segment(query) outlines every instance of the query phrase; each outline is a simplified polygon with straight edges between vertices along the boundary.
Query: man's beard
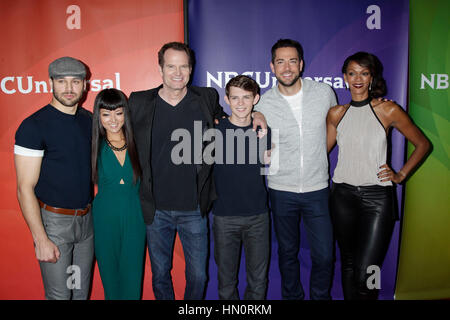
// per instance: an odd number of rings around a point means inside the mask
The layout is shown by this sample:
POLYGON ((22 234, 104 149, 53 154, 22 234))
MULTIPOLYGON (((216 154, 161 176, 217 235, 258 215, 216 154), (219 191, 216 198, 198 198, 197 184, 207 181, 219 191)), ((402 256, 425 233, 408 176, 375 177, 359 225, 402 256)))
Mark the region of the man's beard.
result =
POLYGON ((300 74, 298 74, 291 82, 287 83, 278 78, 277 79, 278 82, 285 87, 290 87, 294 85, 298 80, 300 78, 300 74))
POLYGON ((63 98, 64 93, 65 94, 69 94, 76 95, 75 93, 71 92, 64 92, 59 95, 58 95, 54 93, 53 95, 58 102, 67 107, 72 107, 79 103, 82 97, 82 94, 79 95, 79 96, 72 100, 68 101, 63 98))

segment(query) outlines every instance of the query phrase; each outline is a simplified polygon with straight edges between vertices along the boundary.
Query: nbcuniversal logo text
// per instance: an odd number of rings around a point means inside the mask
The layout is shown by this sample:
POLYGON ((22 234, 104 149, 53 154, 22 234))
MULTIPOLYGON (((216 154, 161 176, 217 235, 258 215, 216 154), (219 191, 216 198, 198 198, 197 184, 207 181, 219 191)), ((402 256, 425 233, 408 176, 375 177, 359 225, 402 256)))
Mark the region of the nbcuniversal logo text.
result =
MULTIPOLYGON (((219 88, 224 88, 230 79, 240 74, 234 71, 224 71, 212 72, 206 71, 206 77, 207 87, 211 87, 214 85, 219 88)), ((247 71, 241 74, 251 77, 260 85, 261 89, 276 87, 277 81, 276 77, 272 75, 272 73, 268 71, 264 72, 256 71, 247 71)), ((342 77, 325 76, 318 76, 310 77, 306 76, 302 78, 304 79, 313 80, 318 82, 322 82, 327 84, 336 89, 345 89, 344 81, 342 77)))
MULTIPOLYGON (((50 80, 46 81, 33 80, 34 76, 5 76, 0 81, 0 90, 4 93, 10 95, 20 93, 20 94, 39 93, 47 93, 51 91, 50 80)), ((115 88, 120 89, 120 73, 114 73, 114 77, 111 79, 94 79, 88 80, 89 86, 89 91, 97 92, 107 88, 115 88)))
POLYGON ((425 89, 425 84, 429 87, 433 89, 440 89, 440 90, 444 89, 448 89, 449 85, 449 78, 448 74, 431 74, 429 75, 421 74, 421 84, 420 89, 425 89))

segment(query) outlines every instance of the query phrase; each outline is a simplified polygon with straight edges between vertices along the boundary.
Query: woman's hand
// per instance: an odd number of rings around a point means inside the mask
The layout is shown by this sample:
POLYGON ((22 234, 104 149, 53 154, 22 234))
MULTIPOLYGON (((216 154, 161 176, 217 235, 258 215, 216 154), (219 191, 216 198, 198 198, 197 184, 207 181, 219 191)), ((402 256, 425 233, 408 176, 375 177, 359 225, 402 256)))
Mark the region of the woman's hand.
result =
POLYGON ((385 164, 380 167, 381 170, 377 173, 378 179, 382 182, 391 181, 397 184, 401 183, 406 177, 406 176, 400 169, 400 171, 396 173, 386 164, 385 164))

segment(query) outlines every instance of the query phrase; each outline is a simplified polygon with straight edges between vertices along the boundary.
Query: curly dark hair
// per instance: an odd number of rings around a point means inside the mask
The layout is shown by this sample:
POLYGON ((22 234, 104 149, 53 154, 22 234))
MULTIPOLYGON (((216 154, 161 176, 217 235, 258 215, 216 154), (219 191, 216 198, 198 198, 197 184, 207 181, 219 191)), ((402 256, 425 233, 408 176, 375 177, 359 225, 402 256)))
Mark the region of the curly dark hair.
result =
POLYGON ((386 95, 387 91, 386 82, 382 75, 383 71, 383 67, 381 62, 375 55, 365 52, 357 52, 346 59, 342 67, 342 72, 344 75, 347 71, 347 68, 350 62, 353 61, 363 67, 368 68, 370 72, 373 79, 372 82, 371 89, 368 94, 373 98, 377 98, 386 95))

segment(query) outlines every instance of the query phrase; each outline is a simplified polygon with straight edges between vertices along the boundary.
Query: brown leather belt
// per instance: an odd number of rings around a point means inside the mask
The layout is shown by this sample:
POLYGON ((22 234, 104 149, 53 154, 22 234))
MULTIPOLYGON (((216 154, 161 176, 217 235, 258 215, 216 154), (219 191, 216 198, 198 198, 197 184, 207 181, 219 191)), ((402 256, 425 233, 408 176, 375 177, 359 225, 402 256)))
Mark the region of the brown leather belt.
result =
POLYGON ((83 209, 74 209, 58 208, 50 206, 44 203, 40 200, 39 201, 40 207, 48 211, 59 214, 76 216, 82 216, 86 215, 89 211, 90 207, 90 205, 83 209))

